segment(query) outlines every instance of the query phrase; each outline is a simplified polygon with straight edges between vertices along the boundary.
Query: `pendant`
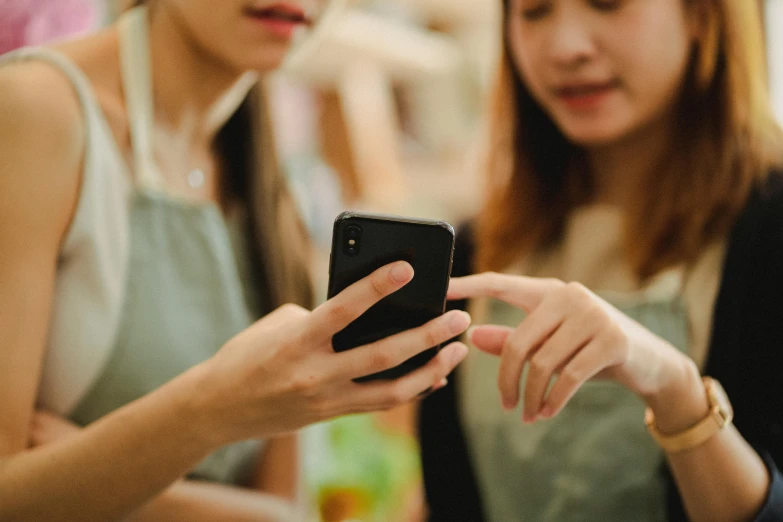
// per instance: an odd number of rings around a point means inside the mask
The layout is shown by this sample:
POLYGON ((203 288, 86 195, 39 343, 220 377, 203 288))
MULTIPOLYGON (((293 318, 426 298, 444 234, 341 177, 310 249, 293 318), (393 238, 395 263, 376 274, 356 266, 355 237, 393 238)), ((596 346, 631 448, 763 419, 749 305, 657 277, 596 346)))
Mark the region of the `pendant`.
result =
POLYGON ((205 181, 205 176, 204 172, 200 169, 194 169, 187 175, 187 182, 191 189, 197 190, 203 188, 205 181))

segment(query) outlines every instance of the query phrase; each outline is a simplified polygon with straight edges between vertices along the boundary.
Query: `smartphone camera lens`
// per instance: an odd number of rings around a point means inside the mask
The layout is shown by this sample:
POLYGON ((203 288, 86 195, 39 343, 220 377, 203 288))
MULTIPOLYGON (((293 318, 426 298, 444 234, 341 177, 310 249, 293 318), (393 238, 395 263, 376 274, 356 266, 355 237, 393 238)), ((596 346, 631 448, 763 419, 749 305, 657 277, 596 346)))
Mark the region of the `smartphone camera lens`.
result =
POLYGON ((351 256, 355 256, 359 254, 362 231, 361 228, 355 225, 347 226, 344 233, 344 250, 347 255, 351 256))

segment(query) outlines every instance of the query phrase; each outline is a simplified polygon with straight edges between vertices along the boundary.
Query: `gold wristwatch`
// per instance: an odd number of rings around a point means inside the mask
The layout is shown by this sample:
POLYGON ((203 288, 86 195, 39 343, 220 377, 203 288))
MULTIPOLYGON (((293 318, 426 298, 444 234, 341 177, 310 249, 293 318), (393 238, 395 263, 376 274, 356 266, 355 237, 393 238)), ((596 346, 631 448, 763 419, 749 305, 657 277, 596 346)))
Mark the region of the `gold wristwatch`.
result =
POLYGON ((707 417, 692 427, 682 432, 671 435, 664 435, 657 428, 654 415, 651 409, 647 408, 645 415, 645 423, 650 434, 661 447, 668 453, 673 454, 694 448, 706 442, 731 423, 733 419, 733 409, 723 388, 718 381, 704 376, 703 381, 710 407, 710 411, 707 417))

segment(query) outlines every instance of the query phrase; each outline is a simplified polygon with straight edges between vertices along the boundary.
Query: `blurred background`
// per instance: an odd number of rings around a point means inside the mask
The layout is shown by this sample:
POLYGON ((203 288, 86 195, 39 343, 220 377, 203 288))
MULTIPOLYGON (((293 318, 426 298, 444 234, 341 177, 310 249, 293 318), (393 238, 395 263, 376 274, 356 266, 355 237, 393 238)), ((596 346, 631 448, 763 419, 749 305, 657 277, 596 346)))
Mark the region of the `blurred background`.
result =
MULTIPOLYGON (((474 212, 481 199, 482 118, 499 48, 499 0, 334 0, 309 38, 298 45, 283 71, 271 79, 280 156, 319 251, 313 266, 320 298, 324 297, 333 218, 345 208, 446 219, 456 226, 474 212)), ((418 460, 411 409, 377 415, 352 417, 310 428, 303 433, 305 479, 312 521, 414 522, 423 519, 418 460)), ((0 0, 0 53, 25 45, 35 45, 89 31, 111 22, 125 4, 108 0, 0 0)), ((776 112, 783 123, 783 0, 760 0, 765 16, 771 86, 776 112)))

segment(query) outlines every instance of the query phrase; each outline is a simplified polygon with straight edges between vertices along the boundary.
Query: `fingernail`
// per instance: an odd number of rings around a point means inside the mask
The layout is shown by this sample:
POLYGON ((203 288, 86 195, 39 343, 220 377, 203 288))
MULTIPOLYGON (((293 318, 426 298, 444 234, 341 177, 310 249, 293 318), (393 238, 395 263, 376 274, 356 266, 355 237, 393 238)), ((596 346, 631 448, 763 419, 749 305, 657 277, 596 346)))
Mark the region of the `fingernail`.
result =
POLYGON ((473 335, 475 331, 476 327, 472 326, 467 329, 467 330, 465 334, 467 340, 472 343, 473 341, 473 335))
POLYGON ((454 349, 453 357, 452 360, 452 364, 455 365, 459 364, 467 356, 468 352, 468 348, 464 345, 460 345, 454 349))
POLYGON ((546 405, 541 409, 540 414, 541 416, 547 419, 551 418, 554 414, 554 411, 552 407, 548 405, 546 405))
POLYGON ((458 333, 462 333, 470 325, 471 319, 470 315, 465 312, 457 312, 459 313, 454 313, 450 321, 450 326, 453 332, 458 333))
POLYGON ((503 402, 503 406, 504 410, 509 411, 513 410, 515 407, 515 405, 509 401, 504 399, 503 402))
POLYGON ((407 262, 401 262, 394 265, 391 270, 391 276, 394 281, 400 283, 407 282, 411 276, 412 268, 407 262))

